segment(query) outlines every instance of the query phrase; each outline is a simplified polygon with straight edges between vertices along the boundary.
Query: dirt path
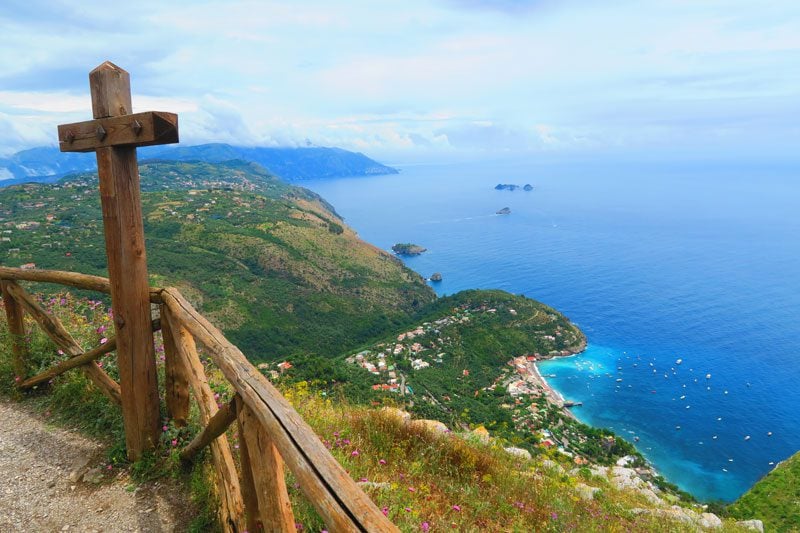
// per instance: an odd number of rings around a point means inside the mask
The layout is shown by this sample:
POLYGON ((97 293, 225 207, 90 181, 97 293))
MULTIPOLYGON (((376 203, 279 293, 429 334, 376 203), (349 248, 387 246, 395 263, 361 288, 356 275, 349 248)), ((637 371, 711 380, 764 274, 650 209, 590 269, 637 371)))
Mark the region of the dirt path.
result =
POLYGON ((24 406, 0 397, 0 532, 54 531, 99 532, 151 532, 184 531, 193 511, 181 492, 169 479, 136 486, 131 482, 127 473, 118 469, 109 470, 104 462, 105 456, 103 445, 73 432, 48 426, 41 417, 24 406))

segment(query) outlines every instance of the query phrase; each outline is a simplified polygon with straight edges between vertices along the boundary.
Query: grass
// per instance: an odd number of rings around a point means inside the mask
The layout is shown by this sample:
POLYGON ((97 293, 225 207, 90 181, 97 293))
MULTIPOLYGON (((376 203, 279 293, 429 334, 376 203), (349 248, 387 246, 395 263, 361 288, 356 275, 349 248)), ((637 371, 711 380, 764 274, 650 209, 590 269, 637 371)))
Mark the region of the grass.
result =
MULTIPOLYGON (((484 442, 471 435, 435 434, 415 424, 405 423, 390 412, 350 404, 344 397, 333 397, 311 387, 306 381, 284 386, 283 392, 335 457, 381 509, 402 531, 605 531, 693 531, 694 526, 632 511, 650 506, 639 492, 615 490, 606 479, 594 477, 588 468, 579 469, 552 453, 529 461, 505 453, 499 440, 484 442), (592 501, 582 499, 575 488, 581 483, 601 489, 592 501), (541 459, 559 461, 562 468, 547 466, 541 459)), ((199 428, 195 411, 189 428, 176 428, 165 418, 160 451, 132 465, 126 462, 120 413, 78 371, 72 371, 31 393, 20 394, 13 388, 14 376, 11 368, 10 341, 5 320, 0 320, 0 394, 13 396, 36 407, 54 422, 76 428, 107 443, 109 465, 127 469, 134 484, 167 475, 182 481, 197 510, 189 531, 216 531, 218 502, 209 461, 200 461, 188 472, 182 469, 176 453, 199 428)), ((108 311, 101 303, 70 296, 58 296, 43 301, 85 347, 96 344, 108 320, 108 311)), ((325 525, 300 490, 292 474, 286 475, 298 530, 321 532, 325 525)), ((63 357, 38 328, 29 323, 27 337, 32 372, 44 369, 63 357)), ((211 386, 225 402, 232 392, 218 370, 209 364, 206 369, 211 386)), ((116 376, 112 355, 103 359, 105 369, 116 376)), ((232 430, 228 432, 235 449, 236 436, 232 430)), ((725 530, 736 530, 728 522, 725 530)))
POLYGON ((757 516, 762 519, 766 528, 775 531, 800 531, 800 453, 798 453, 781 463, 735 502, 728 510, 729 514, 739 518, 746 519, 753 516, 757 516))

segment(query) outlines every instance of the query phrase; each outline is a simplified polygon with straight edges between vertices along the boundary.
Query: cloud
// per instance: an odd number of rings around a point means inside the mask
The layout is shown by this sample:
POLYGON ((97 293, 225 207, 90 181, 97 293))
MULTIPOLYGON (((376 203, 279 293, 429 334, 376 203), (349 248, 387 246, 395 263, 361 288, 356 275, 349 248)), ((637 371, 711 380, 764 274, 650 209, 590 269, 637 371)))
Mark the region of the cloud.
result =
POLYGON ((0 111, 4 122, 0 150, 53 141, 57 124, 90 118, 87 74, 106 58, 130 71, 136 111, 155 109, 180 113, 182 140, 299 145, 307 138, 316 143, 405 154, 461 151, 634 150, 670 146, 685 149, 693 140, 712 140, 732 154, 768 139, 788 151, 798 131, 789 119, 800 91, 800 61, 800 3, 783 0, 756 5, 747 0, 608 2, 537 0, 388 0, 384 2, 308 0, 301 5, 255 0, 139 1, 136 6, 105 9, 102 0, 74 3, 37 0, 8 0, 0 10, 0 111))

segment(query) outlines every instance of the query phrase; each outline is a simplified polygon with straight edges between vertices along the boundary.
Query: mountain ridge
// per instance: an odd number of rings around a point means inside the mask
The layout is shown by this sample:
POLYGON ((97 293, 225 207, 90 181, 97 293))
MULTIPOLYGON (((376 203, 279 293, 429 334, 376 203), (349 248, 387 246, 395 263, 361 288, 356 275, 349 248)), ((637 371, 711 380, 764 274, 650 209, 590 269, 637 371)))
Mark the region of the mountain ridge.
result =
MULTIPOLYGON (((248 147, 219 143, 209 143, 189 146, 162 146, 144 147, 139 150, 140 162, 144 163, 150 160, 210 162, 216 163, 234 160, 240 160, 258 163, 274 174, 287 181, 300 181, 309 179, 390 174, 399 173, 396 169, 382 164, 359 152, 354 152, 334 147, 248 147)), ((90 153, 62 153, 55 147, 42 146, 20 151, 7 158, 0 158, 0 187, 28 182, 52 183, 69 174, 91 171, 96 168, 95 155, 90 153)))

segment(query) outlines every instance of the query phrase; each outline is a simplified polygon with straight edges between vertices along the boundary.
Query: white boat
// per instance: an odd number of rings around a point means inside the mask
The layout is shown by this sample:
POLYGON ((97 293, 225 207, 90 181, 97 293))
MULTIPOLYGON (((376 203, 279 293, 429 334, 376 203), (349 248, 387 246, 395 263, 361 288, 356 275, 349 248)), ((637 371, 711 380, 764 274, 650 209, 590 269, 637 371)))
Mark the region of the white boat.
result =
POLYGON ((683 364, 682 363, 682 359, 677 359, 675 363, 677 365, 683 364))

